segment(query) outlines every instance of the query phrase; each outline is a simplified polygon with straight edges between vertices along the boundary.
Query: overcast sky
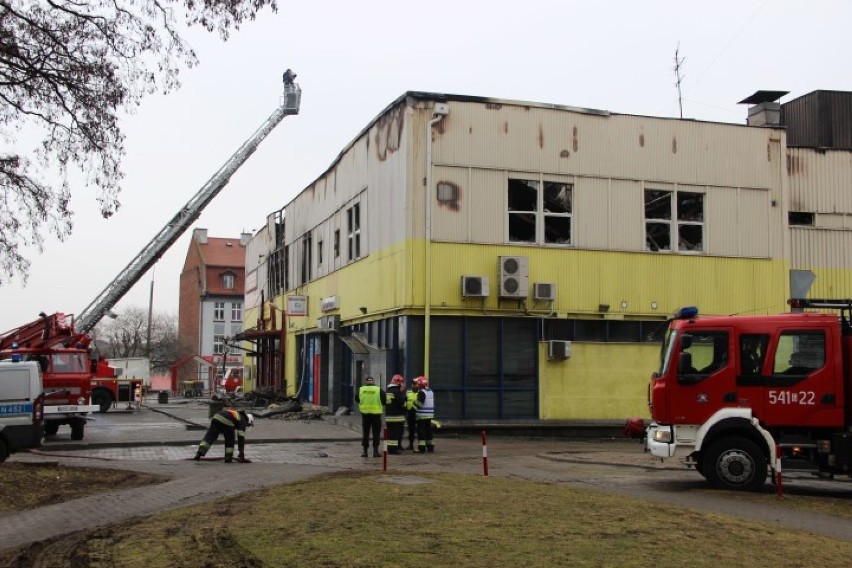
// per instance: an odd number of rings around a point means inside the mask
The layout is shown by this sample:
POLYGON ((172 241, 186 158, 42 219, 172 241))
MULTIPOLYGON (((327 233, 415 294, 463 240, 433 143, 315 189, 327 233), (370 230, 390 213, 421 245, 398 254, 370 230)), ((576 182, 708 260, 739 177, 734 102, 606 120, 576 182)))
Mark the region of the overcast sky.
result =
MULTIPOLYGON (((279 13, 264 12, 225 42, 197 30, 187 35, 202 63, 183 74, 183 86, 177 93, 145 99, 139 112, 123 121, 128 142, 120 211, 109 220, 100 219, 91 190, 74 188, 72 206, 76 213, 73 237, 61 243, 48 236, 43 254, 33 254, 31 276, 25 288, 18 279, 0 288, 0 333, 34 319, 40 311, 80 313, 121 271, 278 105, 284 68, 296 70, 303 93, 300 115, 285 118, 193 225, 208 229, 209 236, 234 238, 262 227, 267 214, 280 208, 324 172, 343 147, 388 104, 408 90, 480 96, 596 108, 619 113, 674 117, 679 114, 673 67, 676 47, 684 60, 682 89, 684 118, 744 124, 747 107, 736 103, 759 89, 790 91, 782 103, 817 89, 852 90, 852 1, 743 0, 714 2, 525 0, 401 2, 397 0, 354 2, 297 2, 279 0, 279 13)), ((188 230, 155 266, 154 310, 177 313, 179 278, 192 229, 188 230)), ((147 306, 152 276, 150 271, 116 307, 147 306)))

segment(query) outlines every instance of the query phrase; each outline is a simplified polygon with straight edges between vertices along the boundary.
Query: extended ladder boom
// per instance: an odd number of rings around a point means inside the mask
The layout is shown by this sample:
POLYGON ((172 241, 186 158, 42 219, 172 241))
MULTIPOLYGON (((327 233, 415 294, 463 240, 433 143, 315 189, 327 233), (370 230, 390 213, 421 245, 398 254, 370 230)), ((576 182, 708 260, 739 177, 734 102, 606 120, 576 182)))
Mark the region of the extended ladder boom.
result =
POLYGON ((78 317, 75 323, 76 330, 81 333, 88 333, 102 318, 138 281, 198 217, 203 210, 224 187, 233 175, 256 149, 260 143, 281 121, 285 116, 298 114, 300 105, 301 91, 297 84, 285 84, 281 105, 265 121, 209 180, 142 250, 78 317))

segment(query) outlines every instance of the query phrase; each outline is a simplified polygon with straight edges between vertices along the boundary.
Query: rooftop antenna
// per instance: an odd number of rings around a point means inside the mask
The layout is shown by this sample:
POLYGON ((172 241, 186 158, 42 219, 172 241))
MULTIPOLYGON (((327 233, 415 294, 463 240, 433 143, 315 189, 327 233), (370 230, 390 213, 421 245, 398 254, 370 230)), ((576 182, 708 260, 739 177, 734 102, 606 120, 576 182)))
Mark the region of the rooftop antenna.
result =
POLYGON ((676 85, 678 93, 678 101, 680 114, 680 118, 683 119, 681 86, 684 77, 681 73, 682 67, 686 57, 680 58, 679 55, 679 42, 676 48, 674 60, 675 60, 675 64, 674 69, 676 77, 676 85))

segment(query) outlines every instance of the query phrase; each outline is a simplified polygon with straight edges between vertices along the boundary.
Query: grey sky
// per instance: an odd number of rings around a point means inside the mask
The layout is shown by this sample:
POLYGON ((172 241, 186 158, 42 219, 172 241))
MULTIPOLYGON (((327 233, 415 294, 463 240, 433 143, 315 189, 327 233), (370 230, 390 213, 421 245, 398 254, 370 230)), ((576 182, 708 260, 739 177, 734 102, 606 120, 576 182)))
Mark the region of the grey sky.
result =
MULTIPOLYGON (((64 244, 48 237, 44 253, 34 258, 28 286, 15 281, 0 289, 0 332, 35 319, 39 311, 77 313, 87 306, 278 105, 283 69, 295 69, 303 91, 300 115, 284 119, 193 226, 207 228, 210 236, 231 237, 260 228, 269 212, 280 208, 317 177, 372 118, 407 89, 541 102, 603 109, 618 113, 674 117, 679 115, 673 68, 676 46, 684 58, 683 117, 743 124, 747 108, 735 103, 759 89, 791 91, 783 102, 817 89, 852 90, 852 38, 847 29, 852 17, 852 2, 845 0, 808 2, 756 0, 702 2, 529 0, 525 2, 437 0, 426 4, 381 0, 366 2, 281 2, 278 15, 265 12, 226 42, 196 30, 188 36, 202 63, 183 74, 183 89, 171 95, 152 97, 123 122, 128 139, 121 210, 109 220, 99 218, 92 193, 80 187, 74 189, 72 205, 76 212, 74 234, 64 244)), ((177 312, 178 280, 189 239, 189 230, 156 265, 155 310, 177 312)), ((151 276, 149 272, 117 306, 147 306, 151 276)))

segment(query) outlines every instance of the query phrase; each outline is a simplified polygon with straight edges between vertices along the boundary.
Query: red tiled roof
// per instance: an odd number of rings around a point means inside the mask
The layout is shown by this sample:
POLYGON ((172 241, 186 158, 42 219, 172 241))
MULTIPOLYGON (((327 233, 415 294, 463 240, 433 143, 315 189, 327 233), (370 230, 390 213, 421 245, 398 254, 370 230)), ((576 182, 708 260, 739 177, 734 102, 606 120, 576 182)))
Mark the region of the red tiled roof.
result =
POLYGON ((245 264, 245 247, 240 244, 240 238, 227 238, 209 237, 206 244, 196 243, 201 254, 204 263, 209 267, 221 267, 244 268, 245 264))

